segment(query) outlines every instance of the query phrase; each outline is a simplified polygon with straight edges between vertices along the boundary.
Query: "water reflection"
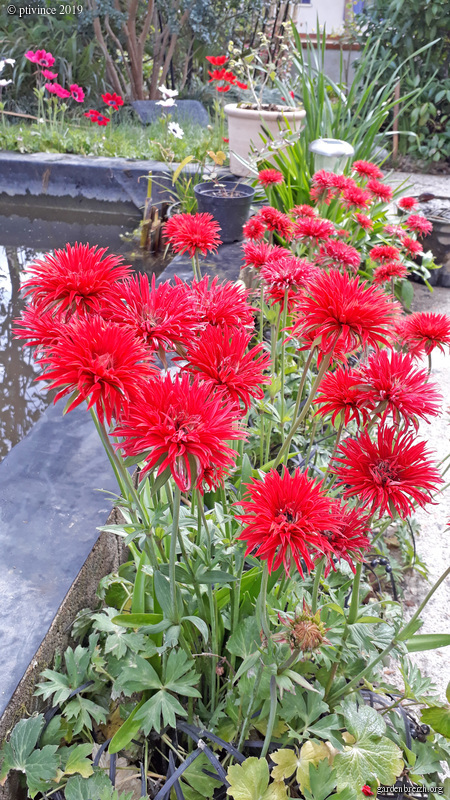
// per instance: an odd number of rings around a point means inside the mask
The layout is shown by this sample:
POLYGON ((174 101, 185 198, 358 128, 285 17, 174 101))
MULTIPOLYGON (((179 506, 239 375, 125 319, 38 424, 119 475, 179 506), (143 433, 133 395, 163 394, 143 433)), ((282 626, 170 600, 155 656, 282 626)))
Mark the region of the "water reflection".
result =
POLYGON ((35 199, 14 199, 0 196, 0 460, 4 458, 11 448, 24 437, 52 400, 41 382, 34 381, 38 373, 30 348, 23 348, 21 343, 12 336, 12 321, 19 316, 24 304, 20 291, 28 266, 45 252, 79 242, 109 247, 112 253, 121 254, 138 270, 159 275, 166 265, 162 258, 146 257, 121 237, 136 228, 141 214, 131 205, 116 206, 113 214, 108 207, 110 204, 88 204, 84 202, 59 200, 57 206, 39 205, 35 199))

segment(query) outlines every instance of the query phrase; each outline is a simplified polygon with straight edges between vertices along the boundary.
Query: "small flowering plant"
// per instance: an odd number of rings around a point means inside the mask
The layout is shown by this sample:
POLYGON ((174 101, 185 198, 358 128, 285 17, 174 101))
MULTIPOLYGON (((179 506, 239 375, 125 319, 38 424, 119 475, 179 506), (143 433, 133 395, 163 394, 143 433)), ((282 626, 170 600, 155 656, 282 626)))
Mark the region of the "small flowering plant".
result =
MULTIPOLYGON (((45 669, 35 693, 58 709, 20 721, 3 747, 0 782, 14 769, 24 773, 30 795, 113 798, 117 763, 139 779, 139 793, 162 800, 175 788, 177 797, 281 800, 356 800, 375 795, 379 786, 442 786, 439 762, 449 761, 448 707, 410 661, 408 652, 449 645, 449 634, 420 635, 420 613, 450 571, 449 564, 409 622, 404 621, 395 586, 402 565, 392 564, 386 538, 393 529, 405 540, 415 510, 435 504, 444 479, 418 428, 440 413, 442 399, 420 357, 450 346, 450 318, 430 313, 405 315, 388 282, 373 279, 376 267, 402 258, 401 237, 385 234, 383 244, 366 240, 368 224, 353 228, 319 214, 315 203, 335 202, 336 187, 313 180, 311 203, 281 210, 266 204, 245 227, 244 258, 252 287, 200 276, 201 260, 221 245, 217 223, 207 214, 173 216, 165 228, 168 245, 193 259, 194 280, 156 283, 101 249, 80 244, 43 256, 31 268, 23 289, 29 302, 16 326, 16 335, 35 350, 42 379, 65 400, 67 414, 77 405, 87 405, 119 484, 114 521, 103 528, 120 536, 128 549, 125 564, 99 584, 100 609, 80 613, 72 628, 76 645, 64 653, 65 669, 45 669), (382 668, 388 656, 397 662, 406 690, 391 685, 382 668), (350 230, 351 243, 339 236, 339 229, 350 230), (361 273, 362 261, 375 264, 361 273)), ((368 198, 363 210, 342 212, 346 218, 360 212, 372 223, 382 192, 377 174, 371 189, 355 184, 368 198)), ((278 178, 264 175, 269 186, 279 186, 278 178)))
POLYGON ((54 71, 55 58, 51 53, 42 49, 34 51, 30 50, 23 55, 27 60, 36 65, 36 84, 35 93, 38 103, 38 120, 46 123, 46 117, 44 111, 44 102, 48 107, 48 123, 55 127, 59 119, 60 127, 63 123, 65 111, 68 107, 65 101, 71 99, 78 103, 84 103, 85 93, 82 87, 74 83, 65 88, 57 81, 58 73, 54 71), (64 102, 58 104, 58 100, 64 102))

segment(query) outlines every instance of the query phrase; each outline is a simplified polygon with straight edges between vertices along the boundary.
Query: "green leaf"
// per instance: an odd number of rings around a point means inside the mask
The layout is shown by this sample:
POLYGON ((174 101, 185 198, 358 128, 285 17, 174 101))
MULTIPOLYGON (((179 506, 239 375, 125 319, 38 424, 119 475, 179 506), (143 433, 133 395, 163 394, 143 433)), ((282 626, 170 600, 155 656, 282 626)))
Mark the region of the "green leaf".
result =
POLYGON ((199 583, 210 584, 217 584, 223 585, 235 582, 238 578, 222 570, 210 570, 198 574, 198 579, 199 583))
POLYGON ((349 788, 356 789, 358 799, 364 797, 361 791, 363 785, 377 780, 383 785, 393 785, 397 777, 402 773, 404 765, 401 751, 392 740, 383 735, 385 731, 385 725, 384 721, 377 711, 369 706, 363 705, 358 708, 351 701, 347 701, 341 705, 348 731, 354 736, 355 740, 353 744, 346 747, 344 751, 336 754, 334 761, 337 779, 337 787, 339 791, 349 788))
POLYGON ((136 692, 152 689, 157 690, 162 687, 161 680, 155 670, 147 660, 138 655, 136 655, 121 672, 117 680, 117 687, 125 694, 129 696, 136 692))
POLYGON ((432 707, 422 710, 421 719, 422 722, 430 726, 435 731, 450 740, 450 706, 444 707, 432 707))
POLYGON ((136 718, 139 711, 146 701, 146 697, 143 697, 130 714, 129 716, 112 738, 107 751, 112 754, 116 753, 128 746, 133 737, 137 734, 141 727, 140 720, 136 718))
POLYGON ((260 633, 258 623, 254 617, 246 617, 229 638, 227 644, 227 650, 232 654, 240 657, 245 658, 254 652, 256 648, 260 646, 260 633))
POLYGON ((157 599, 165 617, 167 617, 170 621, 174 620, 175 609, 172 609, 172 603, 169 580, 162 575, 160 571, 156 571, 153 576, 154 584, 154 588, 157 599))
POLYGON ((433 650, 442 647, 450 646, 450 634, 418 634, 406 640, 406 646, 409 652, 416 652, 428 650, 433 650))
POLYGON ((249 757, 240 765, 234 765, 229 768, 227 774, 227 779, 231 785, 227 789, 227 794, 231 795, 235 800, 262 800, 269 783, 269 771, 266 759, 259 759, 255 757, 249 757))
POLYGON ((167 692, 161 690, 155 694, 148 700, 144 704, 139 710, 136 715, 136 720, 139 720, 145 735, 148 735, 152 729, 159 732, 162 726, 176 727, 176 716, 187 717, 187 713, 176 698, 167 692))
POLYGON ((104 773, 100 772, 86 779, 78 775, 74 776, 69 779, 65 788, 65 800, 92 800, 100 795, 104 791, 111 790, 111 783, 108 777, 104 773))
POLYGON ((93 767, 92 760, 87 757, 92 755, 93 745, 89 743, 75 745, 68 749, 68 751, 64 754, 63 769, 65 774, 70 775, 78 773, 84 778, 87 778, 93 774, 93 767))
POLYGON ((164 619, 162 614, 158 613, 140 613, 135 614, 120 614, 112 618, 112 622, 119 626, 137 628, 144 627, 148 633, 159 633, 168 629, 172 624, 170 620, 164 619))
POLYGON ((25 773, 30 797, 34 798, 37 793, 48 788, 48 782, 56 777, 59 761, 56 755, 57 745, 46 745, 41 749, 35 749, 44 721, 43 714, 24 720, 20 720, 12 731, 9 742, 5 742, 1 751, 2 761, 2 767, 0 773, 0 785, 3 785, 9 772, 15 770, 25 773))
POLYGON ((186 616, 182 618, 182 622, 187 621, 196 627, 200 632, 206 645, 208 641, 209 635, 208 627, 205 621, 199 617, 195 616, 186 616))
POLYGON ((0 785, 4 784, 7 776, 11 770, 16 770, 25 774, 30 798, 34 798, 38 792, 48 788, 48 783, 56 777, 60 759, 56 755, 57 745, 46 745, 41 749, 35 749, 44 721, 43 715, 26 719, 20 720, 12 731, 9 741, 4 743, 2 750, 2 767, 0 773, 0 785))

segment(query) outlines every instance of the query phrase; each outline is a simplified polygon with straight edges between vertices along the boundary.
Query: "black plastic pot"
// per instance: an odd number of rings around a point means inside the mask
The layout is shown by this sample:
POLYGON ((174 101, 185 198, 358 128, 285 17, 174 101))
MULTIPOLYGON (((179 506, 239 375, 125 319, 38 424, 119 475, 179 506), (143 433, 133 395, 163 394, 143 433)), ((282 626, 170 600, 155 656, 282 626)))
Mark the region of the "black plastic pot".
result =
POLYGON ((255 189, 247 184, 233 181, 227 181, 222 188, 217 186, 212 182, 204 182, 197 184, 194 188, 199 213, 209 212, 221 227, 220 237, 223 243, 229 243, 243 239, 242 229, 249 217, 251 205, 255 193, 255 189))

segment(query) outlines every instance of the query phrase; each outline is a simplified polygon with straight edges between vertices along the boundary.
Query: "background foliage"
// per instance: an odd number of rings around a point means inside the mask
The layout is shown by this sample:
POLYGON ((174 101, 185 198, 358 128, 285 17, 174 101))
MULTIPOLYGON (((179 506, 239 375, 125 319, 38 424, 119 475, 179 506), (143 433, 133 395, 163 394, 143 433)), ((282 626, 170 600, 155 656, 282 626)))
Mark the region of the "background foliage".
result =
POLYGON ((377 36, 380 41, 377 62, 372 67, 373 77, 380 64, 384 64, 389 75, 411 54, 435 39, 440 39, 433 46, 404 65, 400 72, 401 92, 405 94, 418 87, 423 87, 416 104, 403 113, 399 121, 401 131, 413 130, 418 137, 400 136, 400 150, 427 161, 450 160, 450 18, 448 0, 424 0, 420 4, 413 0, 374 0, 363 9, 358 37, 363 44, 370 37, 377 36))

